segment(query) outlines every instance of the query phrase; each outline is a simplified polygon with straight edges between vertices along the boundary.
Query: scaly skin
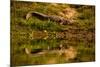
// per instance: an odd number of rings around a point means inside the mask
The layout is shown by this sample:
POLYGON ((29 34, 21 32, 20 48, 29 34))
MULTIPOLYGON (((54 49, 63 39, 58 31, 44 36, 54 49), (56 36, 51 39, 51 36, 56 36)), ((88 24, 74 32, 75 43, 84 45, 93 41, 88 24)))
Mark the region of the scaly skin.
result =
POLYGON ((26 16, 27 21, 30 17, 34 16, 42 20, 44 20, 49 19, 58 23, 64 25, 72 23, 71 20, 63 18, 63 17, 52 15, 48 15, 37 12, 29 12, 26 16))

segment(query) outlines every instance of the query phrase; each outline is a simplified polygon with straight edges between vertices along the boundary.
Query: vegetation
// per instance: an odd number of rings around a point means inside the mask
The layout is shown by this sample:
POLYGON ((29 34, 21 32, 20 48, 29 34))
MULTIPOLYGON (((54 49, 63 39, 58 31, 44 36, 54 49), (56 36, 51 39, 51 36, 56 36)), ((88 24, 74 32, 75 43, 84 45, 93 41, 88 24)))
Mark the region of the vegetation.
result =
POLYGON ((11 4, 11 65, 15 66, 24 65, 31 65, 48 64, 52 64, 57 63, 55 64, 62 63, 81 62, 86 62, 95 61, 95 6, 79 5, 66 4, 62 4, 58 3, 59 4, 53 3, 48 3, 32 2, 14 1, 12 1, 11 4), (59 24, 56 22, 52 21, 48 19, 46 20, 42 20, 34 16, 32 17, 28 20, 25 19, 26 14, 31 11, 34 11, 49 15, 52 15, 61 16, 68 19, 74 20, 72 24, 64 25, 59 24), (66 9, 73 10, 70 14, 70 15, 65 16, 66 14, 66 9), (26 48, 29 49, 30 53, 28 54, 27 55, 24 49, 26 48), (42 50, 41 53, 43 54, 36 53, 34 53, 41 50, 42 50), (63 53, 62 54, 60 49, 62 49, 63 53), (74 13, 76 14, 72 14, 72 12, 74 13), (64 15, 61 13, 65 13, 64 15), (71 56, 73 57, 68 57, 71 56), (33 53, 31 53, 32 51, 33 53))

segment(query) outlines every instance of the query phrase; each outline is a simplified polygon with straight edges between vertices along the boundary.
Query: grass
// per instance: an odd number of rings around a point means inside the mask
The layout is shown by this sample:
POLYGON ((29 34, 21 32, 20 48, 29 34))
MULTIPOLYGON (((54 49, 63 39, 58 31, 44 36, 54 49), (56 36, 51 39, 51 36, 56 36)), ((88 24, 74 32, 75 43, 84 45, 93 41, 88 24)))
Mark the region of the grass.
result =
POLYGON ((34 2, 12 1, 11 4, 11 65, 15 66, 24 65, 33 65, 46 64, 63 63, 80 62, 86 62, 95 61, 95 8, 94 6, 80 5, 64 4, 46 3, 34 2), (78 16, 73 18, 75 20, 73 24, 63 25, 61 25, 55 22, 48 19, 46 20, 42 20, 38 18, 34 17, 33 17, 28 20, 25 19, 26 14, 30 11, 35 11, 50 15, 55 15, 59 16, 59 12, 63 12, 64 8, 65 10, 67 8, 73 8, 77 10, 78 16), (74 58, 69 60, 65 60, 65 59, 64 55, 59 55, 56 53, 51 53, 49 52, 45 54, 41 55, 38 55, 36 53, 34 57, 33 55, 31 56, 24 53, 26 52, 22 49, 27 48, 33 50, 38 49, 47 50, 47 49, 49 45, 50 49, 55 48, 60 46, 61 44, 65 47, 70 46, 74 47, 77 51, 77 56, 74 58))

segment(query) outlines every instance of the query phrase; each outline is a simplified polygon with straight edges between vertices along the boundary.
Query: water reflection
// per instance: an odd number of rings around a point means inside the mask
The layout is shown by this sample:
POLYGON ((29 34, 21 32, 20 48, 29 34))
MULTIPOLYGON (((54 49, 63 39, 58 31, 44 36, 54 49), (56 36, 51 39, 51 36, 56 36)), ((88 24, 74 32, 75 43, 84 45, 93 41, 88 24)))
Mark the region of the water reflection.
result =
MULTIPOLYGON (((52 31, 52 32, 47 31, 43 30, 45 31, 31 31, 33 32, 29 33, 29 36, 25 42, 25 44, 21 42, 20 44, 23 44, 18 47, 22 49, 23 47, 23 52, 19 53, 23 55, 22 56, 29 56, 26 58, 32 58, 30 59, 34 58, 33 60, 29 60, 32 61, 32 64, 45 64, 60 63, 74 62, 89 61, 94 61, 95 55, 94 57, 95 53, 95 47, 94 34, 90 32, 86 31, 88 32, 83 33, 84 31, 83 32, 81 31, 78 33, 74 33, 66 31, 64 32, 58 32, 52 31), (45 62, 41 62, 38 60, 45 60, 45 62), (88 34, 89 36, 89 37, 87 36, 88 34)), ((23 40, 25 40, 24 38, 23 40)), ((22 51, 21 49, 20 51, 22 51)), ((20 56, 22 55, 18 55, 20 56)))
MULTIPOLYGON (((32 46, 30 53, 31 54, 33 55, 31 56, 37 56, 37 55, 39 56, 50 55, 50 59, 51 57, 55 57, 60 56, 58 57, 63 58, 63 62, 72 62, 87 61, 93 61, 93 60, 92 56, 93 58, 95 53, 94 50, 95 50, 94 47, 95 42, 94 39, 94 34, 91 32, 86 31, 82 30, 82 32, 80 29, 80 32, 74 33, 66 31, 60 32, 54 32, 56 31, 50 32, 45 30, 43 31, 32 31, 32 33, 30 33, 31 40, 30 41, 30 42, 32 46), (89 36, 89 37, 87 36, 88 34, 89 36)), ((46 56, 45 57, 46 59, 46 56)))
MULTIPOLYGON (((45 39, 40 39, 36 40, 37 39, 31 41, 32 48, 29 48, 26 47, 25 50, 26 54, 28 54, 28 55, 36 57, 37 56, 45 56, 46 59, 46 56, 44 55, 50 54, 48 55, 52 55, 48 58, 55 57, 59 56, 60 58, 63 57, 63 60, 68 61, 71 59, 72 59, 76 58, 77 54, 77 49, 73 46, 66 44, 68 43, 67 40, 57 39, 51 39, 53 40, 48 39, 44 40, 45 39), (29 51, 31 49, 30 53, 29 51)), ((48 61, 50 61, 49 59, 48 61)))

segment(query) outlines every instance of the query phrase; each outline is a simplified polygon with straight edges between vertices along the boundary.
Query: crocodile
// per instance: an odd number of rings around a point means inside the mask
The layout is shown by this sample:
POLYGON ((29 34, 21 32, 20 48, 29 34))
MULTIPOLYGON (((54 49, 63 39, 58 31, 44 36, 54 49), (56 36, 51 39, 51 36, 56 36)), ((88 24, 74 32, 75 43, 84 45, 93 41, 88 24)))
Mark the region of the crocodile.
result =
POLYGON ((72 23, 72 20, 63 18, 63 17, 52 15, 48 15, 38 12, 28 12, 26 16, 26 20, 27 20, 31 17, 34 16, 42 20, 44 20, 49 19, 62 25, 64 25, 72 23))

